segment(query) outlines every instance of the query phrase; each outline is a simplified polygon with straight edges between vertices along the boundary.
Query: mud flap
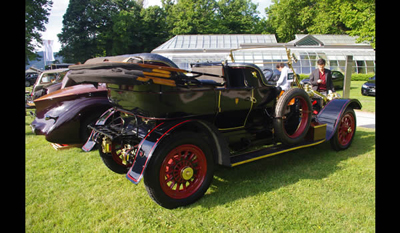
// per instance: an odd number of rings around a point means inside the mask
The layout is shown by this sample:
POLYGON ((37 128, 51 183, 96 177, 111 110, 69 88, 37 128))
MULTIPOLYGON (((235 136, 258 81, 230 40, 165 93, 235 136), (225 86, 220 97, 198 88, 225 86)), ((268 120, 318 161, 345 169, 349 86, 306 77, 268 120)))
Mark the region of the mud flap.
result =
MULTIPOLYGON (((88 152, 92 150, 96 144, 96 141, 99 134, 93 130, 92 131, 88 139, 84 145, 82 146, 82 150, 85 150, 83 151, 88 152)), ((102 114, 98 120, 96 121, 95 125, 104 125, 107 120, 111 116, 115 113, 115 109, 114 108, 110 108, 102 114)))

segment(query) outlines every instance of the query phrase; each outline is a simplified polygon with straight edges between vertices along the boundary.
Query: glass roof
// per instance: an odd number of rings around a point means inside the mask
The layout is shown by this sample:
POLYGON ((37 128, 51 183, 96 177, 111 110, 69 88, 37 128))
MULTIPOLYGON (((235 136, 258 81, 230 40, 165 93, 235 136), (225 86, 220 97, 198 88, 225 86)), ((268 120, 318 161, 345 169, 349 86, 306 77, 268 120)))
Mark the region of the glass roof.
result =
POLYGON ((157 52, 159 50, 185 49, 234 49, 239 48, 241 43, 255 43, 259 44, 268 43, 277 43, 275 35, 271 34, 264 35, 258 34, 218 34, 216 35, 177 35, 155 49, 154 48, 153 52, 157 52))
MULTIPOLYGON (((311 34, 311 35, 325 44, 357 44, 355 40, 359 37, 354 37, 347 35, 341 35, 323 34, 311 34)), ((304 37, 308 35, 306 34, 295 34, 296 40, 304 37)))

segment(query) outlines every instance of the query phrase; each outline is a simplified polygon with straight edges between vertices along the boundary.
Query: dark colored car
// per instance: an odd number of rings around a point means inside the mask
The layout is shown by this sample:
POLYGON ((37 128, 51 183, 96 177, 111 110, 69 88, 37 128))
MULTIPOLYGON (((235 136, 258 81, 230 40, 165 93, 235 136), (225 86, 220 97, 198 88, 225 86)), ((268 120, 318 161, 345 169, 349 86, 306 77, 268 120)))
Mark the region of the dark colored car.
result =
POLYGON ((376 85, 375 80, 375 76, 372 77, 368 79, 370 80, 368 81, 362 85, 361 90, 362 95, 367 96, 375 96, 376 85))
POLYGON ((39 74, 40 73, 33 72, 29 72, 31 73, 26 73, 25 80, 25 87, 27 87, 31 86, 35 83, 37 78, 38 78, 39 74))
MULTIPOLYGON (((133 183, 138 184, 143 176, 146 189, 153 201, 166 208, 174 208, 192 203, 202 197, 210 185, 216 165, 231 167, 267 157, 329 141, 335 150, 347 149, 351 145, 356 129, 356 116, 353 109, 361 109, 361 104, 356 99, 332 99, 320 109, 316 103, 322 99, 300 88, 291 88, 280 96, 281 88, 270 84, 262 71, 256 65, 247 63, 212 63, 196 64, 190 71, 179 69, 171 60, 156 54, 135 54, 126 62, 112 62, 86 63, 82 65, 70 66, 70 78, 79 83, 106 83, 109 90, 109 98, 114 107, 103 114, 94 125, 89 126, 93 131, 83 150, 89 150, 96 144, 100 144, 99 153, 106 166, 116 173, 126 173, 126 177, 133 183)), ((96 59, 110 61, 113 57, 96 59)))
MULTIPOLYGON (((332 71, 332 80, 335 90, 339 90, 343 89, 344 81, 344 74, 339 71, 332 71)), ((310 84, 309 78, 307 78, 300 81, 300 84, 304 85, 305 84, 310 84)))
POLYGON ((62 89, 43 96, 34 101, 36 108, 36 117, 31 124, 32 131, 38 135, 45 135, 47 141, 62 144, 81 144, 85 143, 91 132, 87 127, 88 124, 93 123, 100 117, 102 113, 111 107, 111 103, 107 99, 107 89, 104 84, 96 87, 92 84, 79 84, 62 89))

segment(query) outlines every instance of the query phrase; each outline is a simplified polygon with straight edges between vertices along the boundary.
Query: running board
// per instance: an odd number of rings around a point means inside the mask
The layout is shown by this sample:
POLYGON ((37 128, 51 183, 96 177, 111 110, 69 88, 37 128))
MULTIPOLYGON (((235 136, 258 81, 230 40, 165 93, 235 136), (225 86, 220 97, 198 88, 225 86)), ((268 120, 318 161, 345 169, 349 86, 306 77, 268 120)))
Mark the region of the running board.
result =
POLYGON ((276 155, 295 150, 308 147, 314 146, 322 143, 326 140, 324 139, 320 139, 322 140, 314 141, 304 141, 304 142, 293 147, 288 147, 283 145, 279 145, 266 148, 263 148, 259 150, 248 152, 241 154, 233 156, 230 159, 231 165, 232 167, 246 163, 247 163, 268 157, 276 155))

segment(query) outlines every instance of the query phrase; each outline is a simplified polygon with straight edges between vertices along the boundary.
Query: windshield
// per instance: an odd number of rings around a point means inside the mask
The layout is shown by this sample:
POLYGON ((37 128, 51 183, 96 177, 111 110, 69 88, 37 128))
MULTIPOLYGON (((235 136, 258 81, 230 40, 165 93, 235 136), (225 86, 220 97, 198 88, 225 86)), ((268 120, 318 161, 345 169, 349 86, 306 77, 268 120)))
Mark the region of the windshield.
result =
POLYGON ((43 73, 40 83, 41 84, 45 84, 58 82, 62 80, 67 72, 66 70, 65 72, 57 73, 43 73))

